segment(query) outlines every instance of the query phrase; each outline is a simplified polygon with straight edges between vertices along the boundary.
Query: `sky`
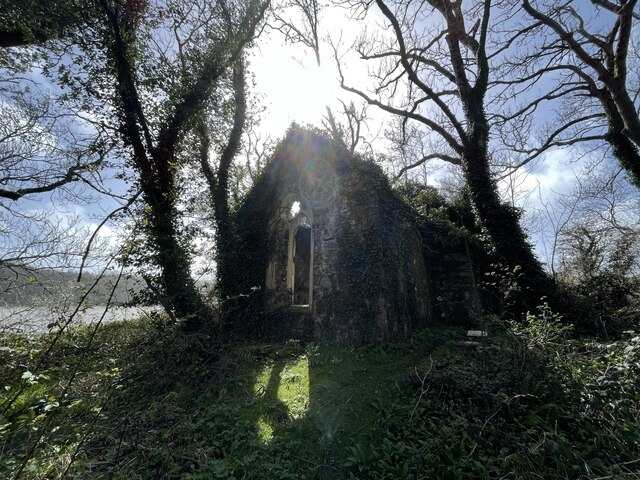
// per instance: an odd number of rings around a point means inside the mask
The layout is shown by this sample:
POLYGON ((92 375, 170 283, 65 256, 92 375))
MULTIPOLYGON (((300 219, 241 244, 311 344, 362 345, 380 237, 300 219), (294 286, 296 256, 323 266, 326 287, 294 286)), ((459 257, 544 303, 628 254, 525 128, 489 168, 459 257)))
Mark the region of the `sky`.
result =
MULTIPOLYGON (((337 100, 361 102, 360 98, 340 88, 338 71, 331 46, 327 41, 329 37, 340 40, 339 53, 344 56, 341 61, 346 83, 366 91, 373 84, 369 76, 367 62, 360 60, 356 54, 348 50, 364 29, 378 29, 385 22, 380 13, 372 7, 368 20, 364 23, 347 18, 343 9, 334 7, 328 9, 319 22, 323 40, 320 48, 321 66, 317 65, 314 53, 308 48, 300 44, 294 45, 286 44, 279 32, 267 31, 250 57, 250 68, 255 78, 262 104, 266 109, 261 127, 262 131, 277 139, 281 137, 292 122, 320 126, 328 105, 335 114, 339 108, 337 100)), ((569 151, 552 150, 536 163, 535 169, 529 168, 527 178, 521 181, 521 190, 541 186, 544 197, 556 192, 568 192, 572 183, 573 175, 569 161, 569 151)), ((369 133, 374 135, 382 130, 385 123, 391 120, 391 116, 372 106, 367 110, 369 133)), ((428 183, 437 185, 439 176, 437 169, 428 176, 428 183)), ((382 151, 389 147, 379 134, 375 145, 382 151)))
MULTIPOLYGON (((339 77, 333 50, 329 41, 330 37, 337 44, 338 52, 342 59, 343 69, 348 81, 364 86, 370 83, 365 62, 358 62, 356 54, 348 51, 348 47, 354 43, 360 34, 363 26, 379 20, 379 14, 375 13, 365 23, 350 19, 345 9, 337 7, 327 7, 320 19, 320 65, 317 64, 315 54, 311 49, 300 44, 287 44, 282 34, 273 30, 266 29, 249 57, 250 69, 255 76, 258 95, 262 97, 262 103, 266 108, 265 121, 261 128, 275 138, 281 137, 292 122, 321 126, 322 119, 326 114, 326 107, 329 106, 335 114, 340 104, 337 99, 347 101, 358 99, 340 88, 339 77)), ((374 116, 374 123, 382 121, 383 116, 372 110, 371 115, 374 116)))
MULTIPOLYGON (((320 21, 320 30, 324 39, 320 49, 321 67, 317 66, 313 52, 301 45, 285 45, 281 36, 273 32, 262 38, 251 60, 251 67, 263 96, 263 103, 266 108, 264 129, 274 138, 279 138, 292 121, 319 126, 328 104, 334 112, 338 111, 336 98, 360 102, 359 98, 341 89, 332 49, 326 41, 328 37, 341 40, 340 54, 344 54, 365 28, 378 31, 384 31, 385 20, 375 7, 370 9, 367 22, 363 24, 348 19, 344 10, 334 7, 326 10, 320 21)), ((538 256, 544 262, 550 262, 550 245, 554 235, 552 221, 545 215, 546 208, 561 198, 571 193, 587 165, 602 156, 602 151, 581 154, 577 149, 555 148, 549 150, 535 162, 520 170, 513 180, 516 206, 523 208, 526 213, 523 223, 530 235, 538 256)), ((366 90, 372 83, 368 75, 367 65, 352 52, 342 62, 347 84, 366 90)), ((368 123, 370 133, 380 132, 390 117, 375 107, 369 107, 368 114, 371 118, 368 123)), ((537 113, 537 118, 550 121, 555 115, 556 105, 543 104, 537 113)), ((428 183, 437 185, 444 170, 436 167, 428 174, 428 183)), ((498 184, 506 200, 514 198, 508 181, 498 184)), ((389 147, 380 137, 375 144, 381 151, 389 147)), ((552 87, 555 80, 551 79, 535 88, 552 87)), ((609 152, 607 162, 616 166, 609 152)), ((604 16, 599 20, 611 20, 604 16)))
MULTIPOLYGON (((384 23, 382 16, 376 9, 372 9, 365 24, 348 19, 347 11, 341 8, 333 7, 325 10, 320 19, 321 44, 320 49, 321 65, 317 65, 314 52, 301 45, 287 45, 279 32, 266 29, 250 55, 249 66, 255 78, 256 93, 265 109, 260 127, 261 132, 275 140, 282 137, 290 124, 294 122, 320 126, 328 105, 336 114, 339 109, 338 99, 359 101, 356 97, 341 89, 332 49, 327 38, 339 39, 339 49, 347 83, 365 90, 371 83, 366 63, 359 60, 348 48, 358 37, 364 27, 385 32, 380 28, 384 23)), ((540 208, 542 201, 551 201, 558 194, 567 193, 571 190, 575 176, 580 167, 575 161, 575 155, 567 150, 556 149, 548 152, 535 165, 526 169, 518 180, 519 190, 526 193, 517 200, 528 209, 540 208)), ((23 201, 24 209, 43 209, 51 211, 52 218, 63 218, 76 214, 82 218, 85 226, 90 229, 95 229, 100 219, 117 204, 109 200, 87 205, 69 205, 52 201, 49 195, 23 201)), ((370 134, 380 133, 388 116, 372 106, 368 112, 370 134)), ((100 236, 113 242, 117 235, 117 226, 108 225, 100 230, 100 236)), ((546 255, 541 245, 541 235, 532 228, 538 252, 542 257, 546 255)), ((429 183, 437 184, 440 176, 437 170, 429 175, 429 183)), ((380 137, 376 145, 383 151, 387 146, 380 137)), ((114 181, 110 185, 122 192, 122 185, 114 181)), ((46 88, 46 80, 40 79, 41 86, 46 88)))

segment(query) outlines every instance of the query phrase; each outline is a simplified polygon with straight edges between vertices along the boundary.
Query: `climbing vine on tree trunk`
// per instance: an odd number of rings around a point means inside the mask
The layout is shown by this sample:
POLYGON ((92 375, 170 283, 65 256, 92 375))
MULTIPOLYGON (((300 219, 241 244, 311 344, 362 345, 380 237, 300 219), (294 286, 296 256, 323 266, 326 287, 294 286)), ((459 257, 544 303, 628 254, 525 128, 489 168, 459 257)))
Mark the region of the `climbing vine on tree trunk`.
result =
MULTIPOLYGON (((154 52, 161 60, 160 66, 176 75, 167 86, 153 72, 157 58, 141 46, 145 33, 144 27, 153 26, 153 13, 162 19, 163 11, 148 11, 144 17, 132 15, 125 5, 99 0, 107 29, 106 46, 111 69, 116 79, 116 101, 124 142, 130 149, 132 163, 138 174, 146 205, 144 224, 152 259, 159 269, 160 301, 183 319, 185 331, 199 331, 211 317, 211 312, 201 297, 190 274, 191 262, 189 250, 180 236, 177 177, 180 167, 180 142, 186 132, 195 126, 207 101, 218 91, 221 81, 241 56, 244 48, 252 39, 269 3, 257 1, 235 4, 212 4, 195 0, 182 11, 177 6, 169 20, 175 22, 173 31, 177 39, 176 59, 165 56, 164 52, 154 52), (149 97, 149 85, 156 85, 155 96, 163 99, 156 105, 149 97), (195 37, 200 39, 198 44, 189 44, 195 37), (196 29, 189 31, 186 25, 196 29), (194 8, 199 14, 194 17, 194 8)), ((216 203, 216 218, 225 227, 228 208, 226 202, 216 203)), ((236 127, 234 122, 229 146, 231 159, 237 150, 236 127)), ((217 187, 227 189, 226 177, 219 177, 217 187)), ((145 32, 153 38, 153 32, 145 32)))
MULTIPOLYGON (((210 133, 204 119, 198 124, 197 132, 200 143, 200 168, 207 182, 216 230, 217 282, 221 289, 225 284, 225 278, 228 274, 228 269, 233 267, 229 264, 229 250, 233 248, 233 231, 230 216, 229 193, 229 179, 232 163, 240 148, 242 136, 247 116, 246 89, 245 67, 243 59, 238 59, 233 67, 232 75, 233 97, 233 123, 226 142, 223 148, 215 169, 211 163, 211 152, 210 133)), ((222 291, 222 298, 226 297, 226 292, 222 291)))
POLYGON ((502 202, 490 170, 489 140, 490 126, 485 110, 485 99, 491 80, 490 59, 495 56, 487 54, 487 40, 490 33, 490 17, 493 7, 491 0, 471 1, 463 6, 463 2, 446 0, 429 0, 419 5, 401 0, 390 1, 376 0, 376 4, 391 26, 394 38, 382 37, 364 39, 356 48, 361 58, 378 65, 375 78, 381 79, 374 96, 356 88, 346 85, 337 52, 335 56, 338 64, 342 88, 358 95, 369 103, 387 112, 404 118, 404 122, 418 122, 434 137, 438 137, 439 149, 425 156, 422 162, 437 159, 461 166, 477 216, 500 260, 510 272, 523 271, 518 280, 520 288, 527 294, 523 298, 525 305, 534 306, 544 296, 551 295, 552 283, 535 257, 520 224, 516 211, 502 202), (399 102, 396 95, 405 82, 410 86, 408 96, 399 102), (433 24, 428 27, 416 19, 428 14, 432 16, 433 24), (440 15, 435 19, 434 12, 440 15))

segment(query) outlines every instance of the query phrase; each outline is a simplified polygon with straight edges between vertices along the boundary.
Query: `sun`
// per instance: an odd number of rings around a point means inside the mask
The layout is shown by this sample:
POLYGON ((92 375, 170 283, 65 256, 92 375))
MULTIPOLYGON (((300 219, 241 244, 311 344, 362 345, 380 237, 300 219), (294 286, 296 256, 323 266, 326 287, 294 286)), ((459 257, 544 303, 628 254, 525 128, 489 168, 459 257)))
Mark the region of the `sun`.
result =
POLYGON ((279 39, 269 38, 254 54, 250 62, 251 68, 256 78, 256 83, 261 86, 260 90, 266 110, 265 126, 272 134, 281 135, 292 122, 319 125, 327 107, 333 105, 340 93, 337 75, 331 58, 325 58, 319 66, 312 51, 306 52, 299 46, 282 45, 279 39))
MULTIPOLYGON (((366 19, 349 18, 343 8, 333 7, 324 10, 320 23, 321 39, 319 48, 320 66, 313 50, 302 44, 287 44, 281 34, 276 31, 264 32, 251 53, 249 67, 254 76, 258 94, 265 112, 260 129, 270 134, 272 138, 280 138, 293 121, 303 125, 322 126, 323 117, 327 114, 327 106, 331 108, 334 115, 339 116, 342 107, 338 99, 348 103, 352 101, 363 102, 360 98, 343 90, 340 86, 335 47, 341 60, 341 68, 347 83, 366 91, 372 84, 367 62, 361 59, 353 46, 368 27, 380 21, 375 12, 366 19)), ((381 122, 379 115, 373 114, 377 123, 381 122)))

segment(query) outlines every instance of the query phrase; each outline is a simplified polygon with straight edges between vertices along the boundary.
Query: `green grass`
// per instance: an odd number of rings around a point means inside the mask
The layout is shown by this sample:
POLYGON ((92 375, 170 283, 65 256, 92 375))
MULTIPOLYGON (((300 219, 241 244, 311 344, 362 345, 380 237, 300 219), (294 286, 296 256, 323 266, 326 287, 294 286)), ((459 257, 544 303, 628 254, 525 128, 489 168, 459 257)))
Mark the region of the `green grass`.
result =
POLYGON ((462 329, 437 326, 385 346, 341 349, 292 341, 280 344, 244 343, 224 346, 209 344, 206 338, 177 336, 171 329, 142 321, 104 326, 89 350, 84 347, 91 332, 85 328, 68 333, 33 378, 21 378, 37 361, 48 339, 2 338, 0 347, 0 386, 10 386, 0 394, 0 404, 17 397, 0 417, 0 477, 12 477, 24 463, 23 478, 179 478, 293 479, 350 478, 590 478, 612 475, 616 478, 638 478, 640 449, 638 364, 640 339, 632 336, 605 345, 589 340, 569 340, 562 330, 538 320, 529 328, 521 326, 517 336, 497 326, 479 349, 467 349, 455 344, 465 336, 462 329), (77 364, 78 372, 70 387, 67 380, 77 364))

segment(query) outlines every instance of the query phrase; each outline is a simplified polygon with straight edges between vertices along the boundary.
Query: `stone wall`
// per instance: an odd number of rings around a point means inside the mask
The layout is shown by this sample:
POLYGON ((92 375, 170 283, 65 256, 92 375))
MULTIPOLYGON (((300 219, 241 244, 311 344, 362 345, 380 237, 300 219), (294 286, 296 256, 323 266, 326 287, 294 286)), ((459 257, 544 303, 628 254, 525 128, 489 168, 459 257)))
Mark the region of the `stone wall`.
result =
POLYGON ((424 262, 420 235, 405 204, 396 197, 381 170, 373 164, 345 155, 336 155, 337 150, 329 140, 317 134, 293 129, 282 143, 236 217, 238 250, 237 272, 228 290, 241 293, 260 286, 260 291, 241 303, 245 312, 234 311, 234 321, 246 324, 251 331, 284 336, 312 337, 339 344, 361 344, 388 340, 415 327, 428 324, 431 317, 432 292, 429 275, 424 262), (313 238, 313 284, 312 301, 309 308, 292 307, 287 301, 291 296, 282 281, 268 284, 267 279, 274 257, 283 254, 273 229, 280 207, 291 198, 300 198, 309 212, 313 238))
POLYGON ((423 255, 430 271, 433 289, 433 311, 434 319, 442 323, 467 325, 472 324, 483 308, 479 292, 477 273, 474 269, 476 266, 474 260, 484 254, 477 251, 478 245, 468 244, 463 234, 443 225, 425 221, 421 226, 421 235, 423 239, 423 255))
POLYGON ((339 176, 336 201, 328 216, 323 250, 326 250, 314 309, 320 335, 340 343, 364 343, 388 340, 417 326, 426 325, 430 318, 430 303, 429 278, 422 257, 419 236, 402 203, 394 195, 381 171, 375 165, 360 163, 339 176))

